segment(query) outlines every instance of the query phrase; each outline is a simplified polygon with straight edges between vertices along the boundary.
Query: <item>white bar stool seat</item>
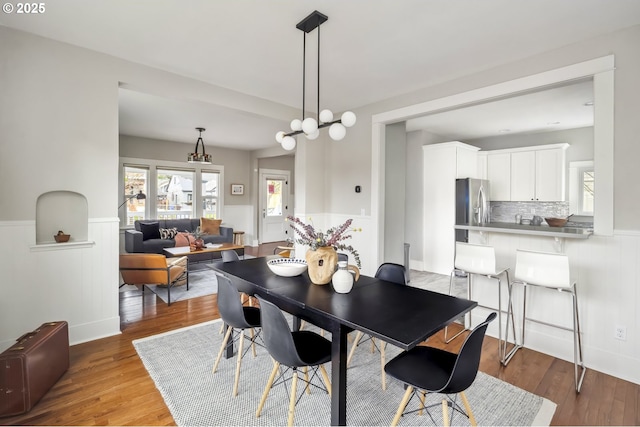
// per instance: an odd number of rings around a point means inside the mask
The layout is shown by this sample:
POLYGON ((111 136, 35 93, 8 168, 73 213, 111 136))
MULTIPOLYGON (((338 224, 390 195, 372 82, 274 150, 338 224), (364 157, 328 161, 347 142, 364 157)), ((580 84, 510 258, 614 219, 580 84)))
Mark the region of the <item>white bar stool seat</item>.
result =
MULTIPOLYGON (((497 280, 498 290, 498 320, 499 352, 500 362, 504 365, 506 365, 517 349, 515 333, 515 325, 512 317, 512 328, 513 332, 514 346, 507 355, 507 348, 509 335, 508 327, 509 323, 507 319, 505 330, 505 339, 502 338, 502 329, 501 276, 505 274, 509 297, 509 305, 511 300, 511 283, 509 279, 509 268, 497 268, 496 264, 495 249, 491 246, 471 244, 462 242, 456 242, 454 269, 451 273, 450 278, 450 282, 449 295, 451 295, 456 270, 467 274, 467 289, 468 299, 471 299, 472 291, 472 284, 471 275, 478 275, 497 280)), ((445 343, 448 343, 469 329, 465 326, 463 330, 459 332, 451 338, 447 338, 448 332, 448 327, 445 327, 445 343)), ((513 316, 512 310, 507 309, 507 314, 513 316)))
MULTIPOLYGON (((573 331, 574 349, 574 372, 576 393, 580 392, 586 369, 583 358, 576 286, 576 282, 570 279, 569 259, 565 254, 549 253, 516 250, 515 280, 512 285, 523 285, 522 338, 522 344, 514 349, 514 351, 523 346, 525 338, 526 306, 527 287, 534 286, 570 293, 572 297, 573 313, 573 329, 538 321, 537 322, 556 327, 573 331)), ((508 308, 512 309, 511 300, 508 308)))

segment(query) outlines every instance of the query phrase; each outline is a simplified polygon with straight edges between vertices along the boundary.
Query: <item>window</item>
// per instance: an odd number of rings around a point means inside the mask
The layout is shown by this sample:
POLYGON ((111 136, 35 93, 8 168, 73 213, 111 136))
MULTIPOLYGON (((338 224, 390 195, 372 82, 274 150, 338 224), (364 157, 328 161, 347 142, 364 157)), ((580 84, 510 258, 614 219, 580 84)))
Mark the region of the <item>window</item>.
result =
POLYGON ((188 165, 184 162, 161 161, 149 159, 121 158, 120 179, 122 183, 120 197, 121 203, 125 202, 119 210, 122 227, 132 227, 135 220, 148 219, 164 219, 197 218, 202 216, 210 218, 221 218, 221 211, 223 204, 224 192, 220 191, 224 184, 224 167, 217 165, 188 165), (139 199, 134 196, 141 191, 146 195, 146 199, 139 199))
POLYGON ((194 172, 185 170, 157 169, 157 189, 156 218, 161 219, 193 218, 193 192, 194 172))
POLYGON ((283 208, 282 187, 283 180, 267 179, 267 216, 282 216, 283 208))
POLYGON ((580 198, 581 214, 586 215, 593 215, 594 207, 594 172, 593 168, 581 168, 580 173, 581 182, 580 185, 581 190, 580 194, 580 198))
POLYGON ((147 199, 141 199, 134 196, 141 192, 147 196, 149 193, 148 188, 149 168, 134 166, 128 166, 124 165, 124 206, 120 206, 125 213, 125 225, 133 225, 135 220, 144 219, 146 215, 147 199))
POLYGON ((594 187, 595 183, 594 166, 593 161, 574 161, 569 163, 569 171, 570 175, 569 188, 570 192, 569 196, 570 208, 571 213, 578 215, 590 216, 594 216, 594 187))
POLYGON ((207 218, 219 218, 218 204, 220 184, 220 174, 217 172, 202 172, 202 198, 203 216, 207 218))

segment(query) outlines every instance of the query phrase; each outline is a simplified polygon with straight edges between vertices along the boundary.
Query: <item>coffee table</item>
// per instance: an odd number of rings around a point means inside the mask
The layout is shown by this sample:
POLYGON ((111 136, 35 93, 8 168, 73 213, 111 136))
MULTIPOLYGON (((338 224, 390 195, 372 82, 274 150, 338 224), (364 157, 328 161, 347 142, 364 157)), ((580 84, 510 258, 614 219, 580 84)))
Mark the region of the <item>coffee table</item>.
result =
POLYGON ((215 258, 221 258, 219 257, 215 257, 215 254, 225 250, 234 250, 242 257, 244 257, 244 246, 234 244, 229 242, 214 244, 214 247, 204 247, 203 249, 195 251, 191 251, 189 246, 184 246, 164 248, 164 254, 168 257, 177 257, 186 256, 189 262, 211 261, 215 258))

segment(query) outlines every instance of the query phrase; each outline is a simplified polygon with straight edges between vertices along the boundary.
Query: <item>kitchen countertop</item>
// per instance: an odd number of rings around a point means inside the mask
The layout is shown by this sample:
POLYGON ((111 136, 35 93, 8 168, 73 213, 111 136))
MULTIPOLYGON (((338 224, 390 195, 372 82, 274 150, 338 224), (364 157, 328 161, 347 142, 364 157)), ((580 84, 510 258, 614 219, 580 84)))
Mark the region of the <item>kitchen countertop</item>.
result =
POLYGON ((483 225, 455 225, 455 229, 486 232, 494 232, 516 234, 524 234, 562 238, 586 239, 593 234, 593 228, 571 227, 551 227, 545 224, 539 226, 500 222, 493 222, 483 225))

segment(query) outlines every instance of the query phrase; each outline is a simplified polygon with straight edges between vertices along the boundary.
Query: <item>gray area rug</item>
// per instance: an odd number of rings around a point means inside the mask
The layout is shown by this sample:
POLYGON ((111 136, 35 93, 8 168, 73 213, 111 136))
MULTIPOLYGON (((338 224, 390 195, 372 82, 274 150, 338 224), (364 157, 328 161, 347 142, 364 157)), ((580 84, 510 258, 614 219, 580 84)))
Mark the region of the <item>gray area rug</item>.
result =
MULTIPOLYGON (((286 424, 289 386, 280 385, 271 390, 260 418, 256 418, 255 412, 272 367, 272 360, 264 348, 258 346, 256 359, 248 352, 243 359, 238 396, 232 397, 236 358, 222 360, 216 373, 212 373, 213 364, 222 340, 218 320, 198 325, 134 341, 134 346, 179 426, 270 426, 286 424)), ((480 372, 467 395, 479 425, 549 425, 556 407, 554 403, 480 372)), ((369 353, 369 346, 365 345, 357 350, 348 371, 347 424, 369 426, 390 424, 404 392, 403 384, 387 376, 387 391, 382 391, 380 384, 380 355, 369 353)), ((295 425, 330 425, 330 397, 320 390, 313 388, 311 394, 301 396, 295 410, 295 425)), ((442 425, 441 396, 433 395, 427 404, 438 404, 430 411, 433 421, 426 413, 421 416, 416 413, 405 415, 399 425, 442 425)), ((468 425, 468 419, 456 413, 451 425, 468 425)), ((396 348, 387 346, 387 360, 400 351, 396 348)), ((409 409, 417 409, 417 399, 409 403, 409 409)), ((326 367, 330 376, 330 363, 326 367)))

